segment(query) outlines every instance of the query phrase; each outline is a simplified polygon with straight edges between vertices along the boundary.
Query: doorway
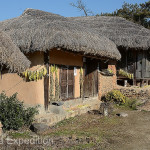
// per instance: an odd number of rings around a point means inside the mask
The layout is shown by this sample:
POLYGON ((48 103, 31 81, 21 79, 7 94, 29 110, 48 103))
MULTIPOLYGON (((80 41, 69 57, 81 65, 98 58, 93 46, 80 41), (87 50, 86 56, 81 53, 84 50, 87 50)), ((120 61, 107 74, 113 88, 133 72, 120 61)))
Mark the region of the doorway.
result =
POLYGON ((63 66, 62 68, 61 66, 60 73, 60 96, 62 100, 74 99, 72 98, 74 98, 74 67, 67 66, 63 66))
POLYGON ((98 65, 99 61, 95 59, 86 58, 88 59, 86 59, 85 70, 84 85, 84 97, 86 98, 90 97, 94 97, 98 95, 98 65))

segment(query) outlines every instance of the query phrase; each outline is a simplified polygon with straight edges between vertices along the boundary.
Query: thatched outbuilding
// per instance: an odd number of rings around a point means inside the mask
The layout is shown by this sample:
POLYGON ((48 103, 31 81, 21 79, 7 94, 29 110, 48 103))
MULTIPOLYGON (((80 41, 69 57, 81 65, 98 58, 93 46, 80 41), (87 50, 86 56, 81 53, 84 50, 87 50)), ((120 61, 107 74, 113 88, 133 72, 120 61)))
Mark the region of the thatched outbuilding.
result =
POLYGON ((77 23, 59 15, 54 14, 38 10, 31 9, 27 9, 20 17, 15 18, 0 22, 0 29, 4 31, 11 37, 13 41, 28 58, 31 62, 31 67, 29 70, 29 76, 28 82, 23 81, 21 84, 20 82, 21 78, 15 74, 12 81, 12 76, 4 75, 3 79, 0 83, 3 87, 2 89, 0 86, 0 91, 2 90, 13 89, 4 83, 7 81, 13 85, 17 85, 13 90, 9 91, 9 95, 10 94, 17 91, 21 99, 25 100, 26 103, 31 104, 40 104, 45 105, 46 110, 50 101, 63 100, 82 98, 97 97, 108 90, 112 90, 116 84, 116 61, 120 59, 121 56, 117 48, 115 43, 104 36, 99 35, 96 30, 90 29, 86 27, 79 23, 77 23), (105 78, 101 78, 99 70, 101 71, 105 70, 105 78), (47 76, 42 76, 41 74, 44 67, 47 71, 47 76), (20 84, 15 84, 19 81, 20 84))
POLYGON ((12 41, 10 37, 5 33, 1 31, 0 32, 0 62, 1 70, 4 65, 9 68, 9 71, 14 72, 19 72, 19 73, 26 70, 26 69, 30 67, 30 62, 26 57, 12 41))
POLYGON ((134 73, 134 84, 139 81, 147 82, 147 84, 149 79, 150 81, 150 52, 149 54, 150 46, 150 30, 143 27, 143 26, 139 25, 120 17, 104 16, 90 16, 88 17, 81 17, 67 18, 69 19, 82 24, 83 26, 94 29, 101 35, 105 36, 114 42, 117 46, 122 56, 121 62, 117 65, 118 69, 122 69, 130 73, 134 73))

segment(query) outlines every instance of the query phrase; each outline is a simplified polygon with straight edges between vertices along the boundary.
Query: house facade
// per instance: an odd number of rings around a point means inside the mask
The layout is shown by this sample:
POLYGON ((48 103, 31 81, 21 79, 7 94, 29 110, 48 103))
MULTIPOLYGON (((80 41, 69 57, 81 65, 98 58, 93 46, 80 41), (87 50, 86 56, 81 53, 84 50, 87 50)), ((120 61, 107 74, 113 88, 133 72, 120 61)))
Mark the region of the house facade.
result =
MULTIPOLYGON (((81 98, 85 99, 88 98, 96 97, 100 99, 102 95, 103 95, 115 88, 116 84, 116 60, 109 60, 107 64, 101 65, 102 61, 103 62, 107 60, 99 58, 94 59, 92 58, 74 54, 75 53, 66 52, 55 49, 48 52, 48 57, 49 57, 47 75, 42 77, 42 79, 30 81, 26 81, 24 76, 23 77, 17 73, 8 73, 4 69, 2 72, 2 76, 0 80, 0 92, 5 91, 8 97, 17 92, 18 94, 18 99, 22 100, 28 105, 37 105, 39 104, 43 106, 47 109, 50 102, 54 102, 58 101, 63 100, 63 101, 76 99, 81 98), (113 70, 113 75, 102 74, 100 70, 107 69, 107 68, 113 70), (57 67, 57 71, 51 71, 54 66, 57 67), (86 65, 86 61, 88 61, 87 67, 86 65), (83 86, 81 86, 81 82, 83 82, 83 86), (89 65, 90 62, 93 65, 89 65), (56 79, 58 80, 56 84, 56 79), (83 69, 83 73, 81 73, 82 71, 83 69), (58 95, 56 94, 58 91, 58 95)), ((27 54, 27 58, 31 61, 31 66, 27 70, 31 71, 35 71, 35 70, 39 71, 43 68, 47 68, 46 63, 44 59, 44 52, 36 52, 27 54)))
POLYGON ((5 91, 7 95, 11 95, 17 92, 19 99, 24 101, 28 105, 35 105, 39 104, 45 107, 46 111, 48 108, 50 103, 60 101, 66 101, 76 99, 85 99, 95 97, 100 100, 101 96, 105 94, 116 87, 116 64, 121 56, 115 44, 107 38, 99 35, 93 30, 67 20, 68 19, 61 16, 45 12, 39 10, 27 9, 20 17, 6 21, 0 22, 0 30, 6 30, 8 35, 12 38, 13 41, 25 55, 31 63, 30 67, 21 73, 9 73, 4 69, 2 72, 2 77, 0 80, 0 92, 5 91))

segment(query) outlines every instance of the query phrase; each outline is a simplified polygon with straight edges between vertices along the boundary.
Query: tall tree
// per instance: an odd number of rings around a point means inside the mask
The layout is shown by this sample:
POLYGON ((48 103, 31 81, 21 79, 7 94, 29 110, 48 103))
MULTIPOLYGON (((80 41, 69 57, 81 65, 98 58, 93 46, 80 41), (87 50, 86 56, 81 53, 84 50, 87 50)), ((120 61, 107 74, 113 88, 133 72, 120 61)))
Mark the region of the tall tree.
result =
POLYGON ((83 11, 85 16, 94 15, 94 14, 91 10, 87 8, 86 4, 81 0, 77 0, 77 2, 75 3, 70 3, 71 6, 76 7, 79 11, 83 11))

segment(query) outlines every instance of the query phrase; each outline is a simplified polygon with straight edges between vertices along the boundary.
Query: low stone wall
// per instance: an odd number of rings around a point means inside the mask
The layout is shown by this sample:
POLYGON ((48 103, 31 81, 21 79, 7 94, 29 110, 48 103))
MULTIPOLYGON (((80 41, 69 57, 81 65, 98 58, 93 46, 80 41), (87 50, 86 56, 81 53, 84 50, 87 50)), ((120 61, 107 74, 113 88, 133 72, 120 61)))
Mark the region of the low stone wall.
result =
POLYGON ((126 96, 130 98, 132 98, 141 99, 146 98, 146 99, 150 97, 149 92, 148 90, 139 89, 127 88, 122 88, 120 89, 116 89, 118 90, 126 96))
POLYGON ((64 104, 60 106, 50 105, 49 108, 48 112, 44 114, 40 114, 36 116, 36 122, 38 123, 42 123, 46 124, 50 126, 54 125, 59 122, 65 119, 67 119, 71 117, 75 117, 76 115, 80 115, 86 113, 91 110, 99 109, 101 101, 98 100, 98 97, 94 97, 96 98, 92 98, 84 99, 85 100, 79 99, 71 100, 64 102, 64 104))

